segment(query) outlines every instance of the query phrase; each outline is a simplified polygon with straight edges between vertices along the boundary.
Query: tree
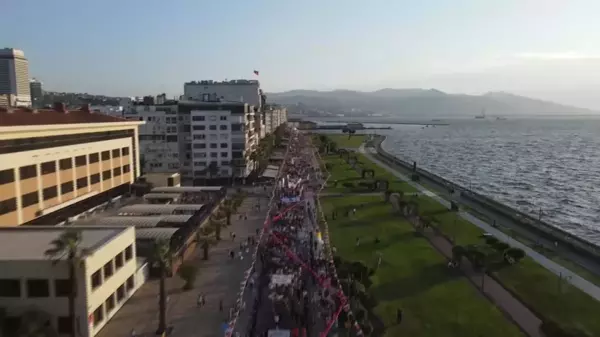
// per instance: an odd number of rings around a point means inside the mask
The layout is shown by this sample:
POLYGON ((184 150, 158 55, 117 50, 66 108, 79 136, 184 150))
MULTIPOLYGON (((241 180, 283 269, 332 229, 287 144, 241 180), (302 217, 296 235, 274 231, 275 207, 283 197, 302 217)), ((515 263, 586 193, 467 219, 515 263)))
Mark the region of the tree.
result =
POLYGON ((222 224, 220 220, 217 220, 211 217, 209 220, 209 226, 214 229, 215 233, 215 239, 218 241, 222 240, 220 235, 221 233, 221 228, 222 224))
POLYGON ((204 238, 202 241, 203 256, 203 260, 208 260, 209 247, 210 245, 208 238, 204 238))
POLYGON ((81 231, 76 229, 68 229, 50 243, 52 247, 45 251, 45 255, 52 260, 54 265, 66 257, 68 265, 68 270, 70 287, 70 291, 68 297, 68 313, 71 326, 71 331, 70 336, 75 337, 78 335, 78 327, 75 309, 75 303, 77 295, 78 273, 83 263, 83 259, 89 254, 88 250, 80 247, 81 241, 81 231))
POLYGON ((234 211, 233 208, 233 201, 229 199, 228 199, 224 201, 221 207, 221 209, 224 213, 226 218, 226 224, 228 227, 231 223, 231 217, 234 211))
POLYGON ((460 264, 462 260, 463 256, 465 256, 466 252, 465 248, 463 246, 457 245, 452 248, 453 260, 455 263, 460 264))
POLYGON ((197 267, 189 263, 186 263, 179 267, 178 274, 181 279, 185 281, 185 283, 183 287, 184 290, 189 290, 193 289, 194 285, 197 275, 197 267))
POLYGON ((526 254, 525 253, 522 249, 516 248, 509 248, 505 250, 504 255, 504 259, 510 264, 514 264, 518 262, 523 258, 524 258, 526 254))
POLYGON ((156 334, 161 334, 165 332, 167 328, 166 323, 166 283, 167 271, 172 267, 172 254, 169 241, 162 239, 154 242, 154 245, 152 253, 152 263, 158 266, 160 275, 159 294, 159 323, 156 334))

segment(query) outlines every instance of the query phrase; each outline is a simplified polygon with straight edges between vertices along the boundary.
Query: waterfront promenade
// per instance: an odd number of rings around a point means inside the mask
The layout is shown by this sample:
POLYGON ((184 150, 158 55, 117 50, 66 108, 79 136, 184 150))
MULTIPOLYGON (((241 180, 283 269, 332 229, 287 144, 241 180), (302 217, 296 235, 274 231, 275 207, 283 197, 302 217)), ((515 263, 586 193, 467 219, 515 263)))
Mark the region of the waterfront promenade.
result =
MULTIPOLYGON (((510 245, 524 250, 526 254, 542 266, 561 278, 600 302, 600 288, 594 284, 581 277, 574 272, 553 261, 524 244, 485 222, 468 212, 464 211, 460 211, 459 216, 470 222, 484 231, 493 235, 500 240, 510 245)), ((430 197, 437 201, 446 207, 450 209, 450 202, 437 194, 424 187, 420 184, 412 181, 404 174, 375 158, 376 149, 372 148, 365 148, 364 144, 359 147, 359 152, 363 153, 367 158, 388 171, 398 178, 402 179, 415 188, 421 193, 430 197)))

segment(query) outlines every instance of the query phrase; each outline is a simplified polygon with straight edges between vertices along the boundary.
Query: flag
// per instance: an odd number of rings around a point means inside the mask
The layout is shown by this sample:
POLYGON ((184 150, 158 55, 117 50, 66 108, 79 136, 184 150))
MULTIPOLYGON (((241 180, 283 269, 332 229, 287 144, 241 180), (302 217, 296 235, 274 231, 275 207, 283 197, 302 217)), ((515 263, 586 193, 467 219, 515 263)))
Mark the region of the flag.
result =
POLYGON ((252 71, 254 72, 254 74, 258 76, 259 75, 259 71, 257 70, 252 71))

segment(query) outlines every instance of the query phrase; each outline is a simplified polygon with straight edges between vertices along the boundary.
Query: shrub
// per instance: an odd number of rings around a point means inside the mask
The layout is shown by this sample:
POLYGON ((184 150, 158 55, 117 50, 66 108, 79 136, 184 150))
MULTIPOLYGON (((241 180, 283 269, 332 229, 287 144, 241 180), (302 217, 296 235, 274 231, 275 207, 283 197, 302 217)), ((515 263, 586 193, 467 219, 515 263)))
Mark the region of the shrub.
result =
POLYGON ((590 337, 590 335, 585 332, 573 327, 563 327, 553 321, 546 320, 541 323, 540 330, 546 337, 590 337))
POLYGON ((506 250, 504 254, 505 259, 508 260, 509 263, 513 264, 518 262, 523 258, 524 258, 526 254, 525 253, 522 249, 516 248, 513 247, 506 250))
POLYGON ((484 239, 486 243, 487 244, 491 246, 492 246, 498 243, 499 241, 496 237, 492 236, 485 236, 484 239))
POLYGON ((343 185, 342 186, 346 187, 347 188, 353 188, 354 186, 354 184, 350 182, 345 182, 341 184, 343 185))
POLYGON ((500 252, 504 252, 508 249, 511 248, 509 245, 503 242, 498 242, 492 245, 492 246, 496 251, 500 252))
POLYGON ((197 274, 197 267, 191 264, 187 263, 186 263, 182 265, 181 265, 178 271, 178 274, 181 279, 185 281, 185 283, 183 287, 184 290, 189 290, 193 289, 197 274))

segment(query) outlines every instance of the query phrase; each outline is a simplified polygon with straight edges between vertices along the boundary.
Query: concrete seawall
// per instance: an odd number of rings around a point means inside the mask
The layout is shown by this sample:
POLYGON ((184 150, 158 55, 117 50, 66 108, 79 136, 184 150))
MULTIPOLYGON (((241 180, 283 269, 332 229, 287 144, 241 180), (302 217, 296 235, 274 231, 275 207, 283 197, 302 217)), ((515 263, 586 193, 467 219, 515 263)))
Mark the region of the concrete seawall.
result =
MULTIPOLYGON (((417 168, 417 172, 421 177, 434 183, 448 188, 452 186, 455 190, 459 190, 462 197, 490 211, 500 214, 505 217, 548 239, 558 242, 560 245, 567 246, 576 251, 589 257, 596 259, 600 259, 600 247, 561 229, 539 220, 527 214, 512 208, 488 197, 475 192, 421 168, 417 168)), ((378 136, 372 143, 381 158, 389 163, 394 164, 412 172, 413 164, 398 158, 384 150, 382 145, 385 140, 386 136, 378 136)))

